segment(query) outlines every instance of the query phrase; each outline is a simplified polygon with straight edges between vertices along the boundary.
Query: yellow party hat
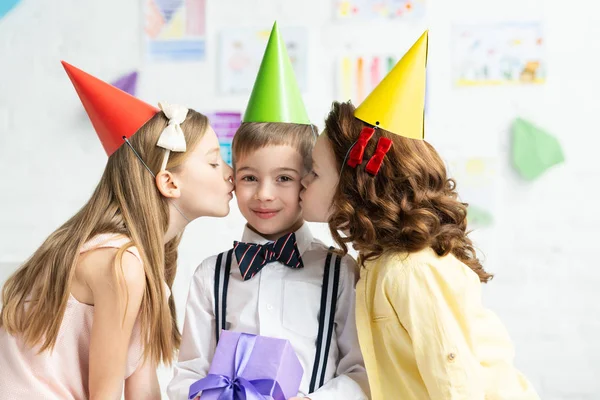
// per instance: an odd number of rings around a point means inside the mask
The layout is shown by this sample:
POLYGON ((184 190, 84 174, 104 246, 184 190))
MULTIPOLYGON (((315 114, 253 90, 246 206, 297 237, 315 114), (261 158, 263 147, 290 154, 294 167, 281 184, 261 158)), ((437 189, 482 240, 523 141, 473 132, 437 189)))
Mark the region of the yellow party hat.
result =
POLYGON ((424 139, 424 116, 427 54, 428 46, 428 31, 425 31, 422 35, 387 75, 355 111, 355 117, 369 124, 407 138, 424 139))

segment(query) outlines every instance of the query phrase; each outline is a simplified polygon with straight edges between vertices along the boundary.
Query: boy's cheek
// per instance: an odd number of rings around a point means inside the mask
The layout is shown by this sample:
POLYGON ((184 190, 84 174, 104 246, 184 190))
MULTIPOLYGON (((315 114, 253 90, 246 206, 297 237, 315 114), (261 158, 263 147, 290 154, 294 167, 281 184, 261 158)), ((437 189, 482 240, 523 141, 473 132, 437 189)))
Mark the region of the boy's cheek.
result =
POLYGON ((293 196, 297 197, 299 196, 301 191, 303 190, 303 186, 302 185, 298 185, 294 190, 293 192, 293 196))
POLYGON ((238 204, 245 204, 247 201, 249 197, 248 192, 248 190, 242 186, 243 187, 240 187, 236 186, 235 191, 235 193, 238 204))

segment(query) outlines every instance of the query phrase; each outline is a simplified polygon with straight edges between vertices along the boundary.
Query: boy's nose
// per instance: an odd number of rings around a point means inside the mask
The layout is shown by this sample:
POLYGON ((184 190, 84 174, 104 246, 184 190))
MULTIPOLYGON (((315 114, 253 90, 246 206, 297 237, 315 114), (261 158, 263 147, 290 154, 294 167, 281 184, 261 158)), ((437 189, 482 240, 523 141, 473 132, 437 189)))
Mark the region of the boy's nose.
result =
POLYGON ((259 187, 257 191, 257 199, 261 201, 266 201, 274 199, 274 195, 272 187, 267 183, 262 183, 259 187))

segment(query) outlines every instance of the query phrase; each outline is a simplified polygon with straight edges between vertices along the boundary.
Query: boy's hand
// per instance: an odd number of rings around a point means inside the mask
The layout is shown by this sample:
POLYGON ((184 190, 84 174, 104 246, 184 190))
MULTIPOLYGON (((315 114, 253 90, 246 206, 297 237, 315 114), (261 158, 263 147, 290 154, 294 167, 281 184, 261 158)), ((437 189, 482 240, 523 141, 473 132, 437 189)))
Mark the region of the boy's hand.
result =
POLYGON ((288 400, 312 400, 308 397, 291 397, 293 398, 289 398, 288 400))

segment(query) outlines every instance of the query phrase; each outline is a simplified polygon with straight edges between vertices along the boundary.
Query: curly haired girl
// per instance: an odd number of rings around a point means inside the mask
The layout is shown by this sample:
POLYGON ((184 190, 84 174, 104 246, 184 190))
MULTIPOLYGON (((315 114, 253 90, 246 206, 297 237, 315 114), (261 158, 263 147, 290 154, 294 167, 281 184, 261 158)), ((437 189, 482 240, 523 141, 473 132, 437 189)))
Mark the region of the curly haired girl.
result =
POLYGON ((537 395, 527 379, 513 367, 513 349, 507 333, 499 319, 481 304, 481 284, 489 281, 493 276, 485 271, 467 234, 467 205, 458 201, 455 182, 448 178, 444 163, 433 147, 423 140, 423 112, 427 37, 426 33, 358 109, 350 103, 334 103, 313 152, 313 172, 303 180, 304 190, 301 194, 305 219, 314 222, 327 222, 335 240, 345 253, 349 242, 359 252, 360 280, 357 285, 357 328, 373 399, 538 399, 537 395))

